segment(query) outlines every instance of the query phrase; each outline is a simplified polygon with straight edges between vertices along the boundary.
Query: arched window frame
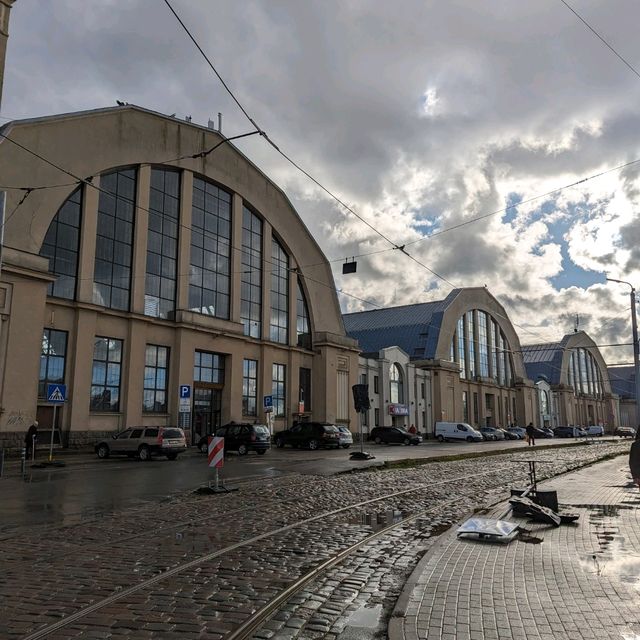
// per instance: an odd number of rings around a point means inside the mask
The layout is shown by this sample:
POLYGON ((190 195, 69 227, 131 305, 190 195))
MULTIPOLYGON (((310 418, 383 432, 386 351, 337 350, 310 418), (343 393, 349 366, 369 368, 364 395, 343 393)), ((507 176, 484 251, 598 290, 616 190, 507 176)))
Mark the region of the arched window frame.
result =
POLYGON ((394 404, 400 404, 404 402, 404 390, 402 369, 395 363, 391 363, 389 371, 390 402, 394 404))

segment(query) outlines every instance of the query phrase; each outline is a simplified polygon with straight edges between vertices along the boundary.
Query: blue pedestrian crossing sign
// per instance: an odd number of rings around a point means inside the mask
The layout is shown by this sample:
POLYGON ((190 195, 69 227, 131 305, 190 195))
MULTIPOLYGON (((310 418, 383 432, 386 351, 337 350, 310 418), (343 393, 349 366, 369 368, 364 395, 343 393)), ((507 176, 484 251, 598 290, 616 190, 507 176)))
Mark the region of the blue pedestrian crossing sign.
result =
POLYGON ((59 404, 63 404, 66 400, 66 384, 47 384, 47 401, 50 403, 59 404))

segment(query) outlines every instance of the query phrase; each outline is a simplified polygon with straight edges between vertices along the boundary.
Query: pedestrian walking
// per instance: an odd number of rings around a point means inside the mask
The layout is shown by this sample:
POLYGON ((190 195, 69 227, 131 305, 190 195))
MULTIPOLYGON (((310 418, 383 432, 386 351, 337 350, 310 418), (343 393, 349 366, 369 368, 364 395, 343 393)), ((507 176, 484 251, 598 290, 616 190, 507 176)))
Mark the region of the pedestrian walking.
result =
POLYGON ((33 460, 35 457, 35 445, 37 441, 38 433, 38 422, 34 421, 32 425, 28 429, 26 433, 25 437, 26 459, 32 458, 33 460))
POLYGON ((535 446, 535 429, 532 423, 531 422, 527 425, 526 429, 527 439, 529 446, 535 446))
POLYGON ((636 437, 631 447, 629 457, 629 467, 634 481, 640 489, 640 425, 639 425, 636 433, 636 437))
POLYGON ((408 432, 412 434, 416 434, 417 432, 416 428, 414 424, 411 424, 410 429, 409 427, 408 432))

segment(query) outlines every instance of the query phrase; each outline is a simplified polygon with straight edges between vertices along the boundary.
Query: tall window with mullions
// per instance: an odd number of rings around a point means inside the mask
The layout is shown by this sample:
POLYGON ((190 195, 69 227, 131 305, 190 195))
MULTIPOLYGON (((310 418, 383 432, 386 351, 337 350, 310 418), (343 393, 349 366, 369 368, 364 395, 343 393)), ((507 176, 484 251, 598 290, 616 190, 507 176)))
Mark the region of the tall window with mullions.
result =
POLYGON ((243 213, 241 266, 241 320, 243 324, 243 334, 260 339, 262 328, 261 316, 262 312, 262 222, 260 218, 244 206, 243 213))
POLYGON ((191 256, 189 290, 189 307, 191 311, 225 319, 229 319, 230 297, 230 255, 231 233, 231 195, 225 191, 210 183, 194 177, 191 236, 191 256))
POLYGON ((297 340, 297 346, 308 349, 312 348, 311 334, 308 307, 300 279, 298 279, 297 284, 296 324, 297 340))
POLYGON ((272 241, 271 276, 271 303, 270 326, 270 340, 284 344, 288 344, 288 318, 289 260, 288 256, 283 248, 274 237, 272 241))
POLYGON ((100 179, 100 190, 98 206, 96 245, 94 268, 93 302, 98 305, 120 310, 129 310, 135 198, 136 186, 136 173, 133 168, 102 175, 100 179))
POLYGON ((58 211, 52 221, 45 236, 40 252, 41 256, 49 258, 49 270, 57 276, 56 280, 48 285, 47 292, 48 296, 74 300, 76 295, 76 290, 81 220, 82 196, 82 187, 78 187, 67 199, 58 211))
POLYGON ((145 286, 145 314, 154 317, 167 318, 175 309, 180 193, 180 172, 152 167, 147 242, 147 256, 145 286))

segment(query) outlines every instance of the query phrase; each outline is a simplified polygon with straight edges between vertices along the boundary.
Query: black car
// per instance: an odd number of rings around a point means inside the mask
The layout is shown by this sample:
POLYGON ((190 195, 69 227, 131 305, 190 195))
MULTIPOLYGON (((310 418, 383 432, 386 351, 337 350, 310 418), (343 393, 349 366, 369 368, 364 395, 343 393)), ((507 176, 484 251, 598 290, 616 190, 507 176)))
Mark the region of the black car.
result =
POLYGON ((572 426, 560 426, 553 429, 555 437, 562 437, 571 438, 576 437, 576 429, 572 426))
POLYGON ((377 444, 391 444, 393 443, 409 445, 419 445, 422 441, 422 437, 418 435, 410 433, 404 429, 393 427, 376 427, 370 432, 369 439, 374 441, 377 444))
MULTIPOLYGON (((268 428, 264 425, 257 425, 245 423, 236 423, 232 422, 223 426, 216 430, 215 436, 224 438, 224 447, 225 451, 235 451, 240 455, 245 455, 250 451, 255 451, 262 456, 270 447, 270 436, 268 428)), ((207 453, 208 447, 208 439, 212 434, 205 434, 198 442, 198 447, 203 453, 207 453)))
POLYGON ((297 448, 307 448, 315 450, 321 447, 332 448, 339 448, 340 444, 339 430, 335 425, 331 424, 315 422, 307 422, 303 423, 296 423, 289 429, 277 433, 274 437, 274 442, 278 448, 282 448, 287 445, 297 448))
POLYGON ((537 428, 534 428, 534 439, 540 439, 553 438, 554 436, 553 431, 549 430, 545 430, 537 428))

